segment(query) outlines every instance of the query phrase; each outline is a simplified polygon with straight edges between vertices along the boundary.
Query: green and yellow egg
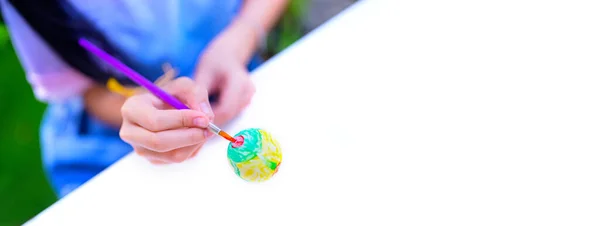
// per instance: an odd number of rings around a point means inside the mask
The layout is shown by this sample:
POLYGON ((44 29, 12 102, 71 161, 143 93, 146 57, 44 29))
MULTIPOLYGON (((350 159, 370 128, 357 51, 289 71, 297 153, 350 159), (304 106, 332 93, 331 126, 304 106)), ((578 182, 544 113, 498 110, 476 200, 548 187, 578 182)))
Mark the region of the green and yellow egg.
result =
POLYGON ((261 129, 251 128, 242 131, 235 135, 236 138, 239 137, 243 138, 243 142, 240 147, 232 142, 228 147, 227 156, 234 171, 239 177, 247 181, 254 182, 262 182, 268 180, 276 174, 282 160, 282 154, 280 144, 273 138, 271 134, 266 131, 261 129))

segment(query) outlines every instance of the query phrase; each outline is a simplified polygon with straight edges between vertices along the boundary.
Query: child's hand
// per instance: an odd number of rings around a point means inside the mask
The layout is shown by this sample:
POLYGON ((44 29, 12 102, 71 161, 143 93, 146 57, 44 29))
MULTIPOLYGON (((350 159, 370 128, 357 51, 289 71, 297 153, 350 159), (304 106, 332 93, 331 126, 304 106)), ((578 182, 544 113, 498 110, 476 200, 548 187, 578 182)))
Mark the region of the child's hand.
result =
POLYGON ((123 122, 120 132, 121 139, 133 146, 136 153, 146 158, 153 163, 157 164, 174 163, 180 163, 195 155, 205 142, 212 135, 207 125, 214 117, 209 103, 206 89, 189 78, 184 77, 175 80, 164 87, 165 91, 173 95, 188 106, 192 110, 179 110, 175 109, 149 93, 132 96, 126 101, 121 110, 123 118, 123 122))
POLYGON ((200 59, 200 63, 197 67, 195 74, 195 78, 197 82, 206 86, 210 93, 219 96, 213 107, 215 114, 215 123, 220 126, 231 120, 240 113, 250 102, 255 92, 255 87, 250 79, 247 64, 255 47, 254 35, 249 27, 242 23, 234 23, 211 42, 204 52, 200 59))

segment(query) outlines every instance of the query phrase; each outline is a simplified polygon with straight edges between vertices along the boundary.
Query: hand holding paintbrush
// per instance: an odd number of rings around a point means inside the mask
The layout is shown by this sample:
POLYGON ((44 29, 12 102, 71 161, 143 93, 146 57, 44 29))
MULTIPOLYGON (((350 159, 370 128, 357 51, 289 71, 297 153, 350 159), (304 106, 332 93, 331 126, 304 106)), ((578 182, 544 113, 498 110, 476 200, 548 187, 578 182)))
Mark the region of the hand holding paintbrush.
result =
POLYGON ((135 95, 127 99, 122 108, 123 123, 120 130, 120 135, 123 140, 131 145, 138 154, 154 163, 180 163, 195 155, 211 135, 209 124, 214 116, 206 103, 208 99, 206 90, 198 85, 190 79, 183 77, 175 80, 165 85, 164 90, 187 105, 190 109, 174 109, 166 103, 157 98, 150 93, 146 93, 135 95))
POLYGON ((154 163, 166 163, 181 162, 193 156, 205 142, 212 132, 217 134, 232 142, 236 142, 236 140, 211 123, 214 116, 210 107, 206 88, 200 86, 192 80, 185 77, 177 79, 165 86, 163 90, 125 65, 84 39, 80 39, 79 44, 92 53, 120 71, 133 81, 148 90, 150 93, 130 97, 122 108, 123 120, 123 125, 121 129, 121 136, 123 140, 131 144, 137 153, 145 157, 154 163), (169 107, 176 108, 172 111, 169 107))

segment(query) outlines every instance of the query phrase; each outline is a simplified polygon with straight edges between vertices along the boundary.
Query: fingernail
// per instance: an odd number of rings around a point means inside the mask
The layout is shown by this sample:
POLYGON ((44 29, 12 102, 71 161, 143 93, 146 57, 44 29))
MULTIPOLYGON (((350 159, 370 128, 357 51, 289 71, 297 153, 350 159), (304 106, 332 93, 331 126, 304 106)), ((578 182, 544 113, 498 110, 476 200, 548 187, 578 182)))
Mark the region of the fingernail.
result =
POLYGON ((211 118, 213 115, 213 114, 209 104, 206 102, 204 102, 200 104, 201 111, 210 116, 211 118))
POLYGON ((206 118, 202 117, 199 117, 195 118, 193 122, 196 126, 203 127, 207 127, 208 125, 208 120, 206 118))
POLYGON ((205 138, 209 138, 211 135, 213 133, 208 130, 205 130, 204 132, 204 136, 205 138))

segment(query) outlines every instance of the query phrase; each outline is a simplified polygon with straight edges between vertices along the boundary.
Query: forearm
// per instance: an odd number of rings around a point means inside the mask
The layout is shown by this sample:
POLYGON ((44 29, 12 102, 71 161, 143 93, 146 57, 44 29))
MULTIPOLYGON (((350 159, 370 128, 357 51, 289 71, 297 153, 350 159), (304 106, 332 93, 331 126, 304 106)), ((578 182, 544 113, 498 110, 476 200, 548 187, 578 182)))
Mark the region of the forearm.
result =
POLYGON ((258 35, 262 35, 259 33, 265 33, 269 31, 276 23, 286 8, 289 0, 245 0, 243 6, 237 19, 241 21, 249 23, 255 26, 256 31, 258 35))
POLYGON ((275 25, 279 20, 286 8, 289 0, 244 0, 243 5, 238 15, 229 28, 230 29, 239 30, 234 32, 237 36, 238 39, 244 43, 242 54, 247 61, 251 54, 255 52, 262 43, 267 34, 275 25))
POLYGON ((103 86, 95 86, 90 88, 85 92, 84 97, 85 107, 88 112, 95 117, 100 120, 115 128, 120 128, 122 122, 122 118, 120 110, 126 99, 124 96, 111 92, 103 86))

